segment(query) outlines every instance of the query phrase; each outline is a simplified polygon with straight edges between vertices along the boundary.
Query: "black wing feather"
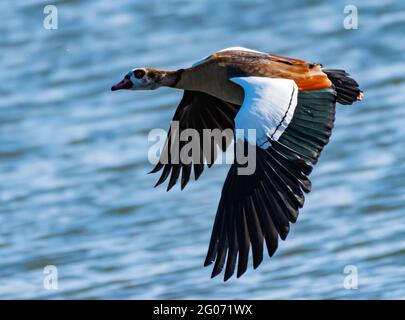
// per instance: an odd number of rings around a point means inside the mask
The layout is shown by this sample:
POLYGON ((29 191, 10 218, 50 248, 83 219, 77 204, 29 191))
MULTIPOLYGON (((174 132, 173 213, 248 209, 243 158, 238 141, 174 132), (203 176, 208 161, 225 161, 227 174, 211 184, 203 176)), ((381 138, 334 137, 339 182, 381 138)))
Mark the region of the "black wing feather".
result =
POLYGON ((161 158, 154 168, 150 173, 155 173, 163 169, 162 173, 155 187, 167 180, 170 176, 169 182, 167 190, 170 190, 177 182, 181 174, 181 190, 185 187, 189 181, 191 174, 191 169, 193 166, 195 181, 199 178, 204 169, 205 162, 210 168, 217 158, 217 145, 225 152, 233 136, 229 136, 230 139, 216 139, 212 138, 211 149, 211 153, 209 156, 207 148, 203 148, 203 129, 218 129, 222 131, 226 129, 234 129, 234 119, 240 107, 240 106, 226 102, 205 93, 186 90, 180 103, 173 117, 172 121, 179 121, 179 136, 183 130, 192 128, 198 131, 200 139, 200 160, 198 163, 188 164, 183 163, 178 154, 172 152, 172 146, 177 143, 179 146, 178 151, 189 141, 172 141, 171 129, 170 129, 161 155, 168 154, 168 159, 161 158))

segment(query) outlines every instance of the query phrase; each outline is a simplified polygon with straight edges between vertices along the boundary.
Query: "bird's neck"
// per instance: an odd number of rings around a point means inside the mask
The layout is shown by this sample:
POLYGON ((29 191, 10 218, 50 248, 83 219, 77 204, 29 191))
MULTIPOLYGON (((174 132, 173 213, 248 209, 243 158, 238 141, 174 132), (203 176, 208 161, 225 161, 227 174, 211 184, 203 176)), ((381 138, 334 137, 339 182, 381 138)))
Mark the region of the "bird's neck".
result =
POLYGON ((161 86, 168 87, 186 89, 181 86, 179 86, 180 83, 184 83, 184 81, 181 81, 184 70, 185 69, 180 69, 175 71, 157 70, 155 68, 154 72, 158 74, 158 82, 161 86))
POLYGON ((176 88, 184 90, 195 90, 195 80, 190 69, 180 69, 175 71, 166 71, 160 70, 158 71, 160 79, 159 82, 161 86, 176 88))
POLYGON ((219 99, 235 104, 240 105, 243 103, 244 95, 243 89, 238 85, 228 80, 228 75, 224 72, 217 72, 211 68, 188 68, 186 69, 180 69, 176 71, 165 71, 164 82, 162 85, 183 90, 196 91, 203 92, 219 99))

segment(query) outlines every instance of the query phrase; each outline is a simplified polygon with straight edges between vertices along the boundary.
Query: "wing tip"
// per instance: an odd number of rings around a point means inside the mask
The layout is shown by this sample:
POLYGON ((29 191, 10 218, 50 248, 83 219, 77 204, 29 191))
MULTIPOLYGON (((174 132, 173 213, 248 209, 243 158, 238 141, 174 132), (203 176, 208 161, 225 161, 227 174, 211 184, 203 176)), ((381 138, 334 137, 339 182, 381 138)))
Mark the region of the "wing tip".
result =
POLYGON ((159 185, 163 183, 164 182, 159 180, 155 183, 154 188, 155 188, 159 186, 159 185))
POLYGON ((257 269, 259 267, 263 260, 263 255, 259 256, 261 257, 255 259, 254 257, 253 262, 253 269, 257 269))
POLYGON ((223 268, 221 267, 219 267, 215 268, 215 266, 211 274, 211 279, 215 277, 221 273, 223 268))
POLYGON ((204 263, 204 267, 208 267, 210 265, 214 262, 212 259, 207 259, 207 257, 204 263))
POLYGON ((152 174, 158 172, 163 166, 163 164, 159 162, 158 162, 153 169, 146 173, 148 174, 152 174))
POLYGON ((241 270, 240 271, 238 267, 237 278, 239 278, 246 272, 247 268, 244 268, 241 270))
POLYGON ((233 269, 232 271, 228 273, 228 272, 225 273, 224 278, 224 282, 228 281, 233 275, 234 273, 233 269))

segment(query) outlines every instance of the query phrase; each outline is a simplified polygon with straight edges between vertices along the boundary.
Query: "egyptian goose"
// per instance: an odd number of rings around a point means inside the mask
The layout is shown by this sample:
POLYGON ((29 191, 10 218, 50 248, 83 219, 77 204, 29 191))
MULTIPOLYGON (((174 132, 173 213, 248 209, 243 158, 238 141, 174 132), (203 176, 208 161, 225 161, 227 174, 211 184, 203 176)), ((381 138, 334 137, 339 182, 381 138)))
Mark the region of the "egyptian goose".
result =
MULTIPOLYGON (((290 229, 290 223, 296 222, 299 208, 304 205, 304 194, 311 191, 311 182, 308 177, 322 150, 329 140, 334 123, 336 101, 346 106, 364 97, 357 83, 343 70, 325 69, 319 64, 278 56, 240 47, 232 47, 217 52, 197 62, 191 67, 174 71, 166 71, 144 68, 136 68, 129 72, 121 82, 114 86, 112 90, 128 89, 135 90, 147 90, 165 86, 184 90, 184 95, 172 119, 179 122, 179 131, 192 127, 202 134, 203 129, 232 129, 231 133, 239 129, 256 129, 256 168, 253 174, 247 175, 237 174, 242 165, 234 161, 224 183, 204 266, 214 263, 212 277, 218 275, 226 264, 224 277, 225 281, 233 275, 237 261, 237 277, 241 276, 247 268, 250 246, 253 253, 253 267, 257 269, 263 258, 263 245, 265 240, 269 257, 273 256, 278 246, 278 238, 285 240, 290 229)), ((176 184, 181 173, 181 190, 188 184, 193 166, 196 181, 201 174, 206 163, 210 168, 217 156, 216 150, 207 153, 202 142, 200 161, 185 163, 181 161, 163 161, 162 157, 151 173, 163 170, 156 187, 169 177, 168 190, 176 184)), ((170 130, 163 150, 169 152, 169 160, 177 157, 170 153, 171 146, 177 143, 184 147, 187 141, 172 141, 176 135, 171 135, 170 130)), ((229 144, 215 138, 214 145, 226 150, 229 144)), ((245 136, 244 144, 253 142, 245 136)))

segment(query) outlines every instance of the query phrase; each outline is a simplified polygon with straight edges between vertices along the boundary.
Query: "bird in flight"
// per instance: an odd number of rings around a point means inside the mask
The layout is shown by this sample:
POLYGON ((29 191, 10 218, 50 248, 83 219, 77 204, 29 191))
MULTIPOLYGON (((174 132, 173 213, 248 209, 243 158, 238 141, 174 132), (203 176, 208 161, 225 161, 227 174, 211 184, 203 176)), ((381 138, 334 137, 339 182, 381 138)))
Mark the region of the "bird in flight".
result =
POLYGON ((247 270, 250 249, 253 257, 253 267, 257 268, 262 261, 265 242, 270 258, 276 252, 279 239, 285 240, 290 230, 290 223, 296 223, 299 209, 304 205, 304 194, 311 191, 310 174, 330 136, 334 125, 336 102, 346 106, 364 98, 357 82, 343 70, 325 68, 320 64, 270 54, 240 47, 233 47, 218 51, 194 63, 191 67, 174 71, 166 71, 147 68, 136 68, 128 72, 122 81, 110 89, 150 90, 164 86, 184 90, 184 94, 172 118, 179 123, 177 131, 193 129, 200 133, 200 161, 187 162, 172 153, 172 146, 176 144, 182 148, 188 141, 177 141, 179 136, 171 134, 171 127, 162 151, 168 153, 168 159, 161 158, 151 173, 162 171, 156 186, 168 179, 168 191, 180 180, 181 190, 189 182, 192 170, 196 181, 204 170, 204 165, 211 167, 217 157, 216 147, 224 151, 229 147, 229 139, 214 138, 208 151, 202 139, 204 129, 217 129, 231 133, 231 140, 237 129, 255 129, 256 136, 253 142, 246 136, 241 136, 244 144, 254 145, 256 166, 253 174, 241 175, 238 171, 243 165, 234 160, 224 183, 214 223, 208 251, 204 266, 214 263, 212 277, 218 275, 225 267, 224 280, 228 280, 234 273, 237 265, 237 278, 247 270))

